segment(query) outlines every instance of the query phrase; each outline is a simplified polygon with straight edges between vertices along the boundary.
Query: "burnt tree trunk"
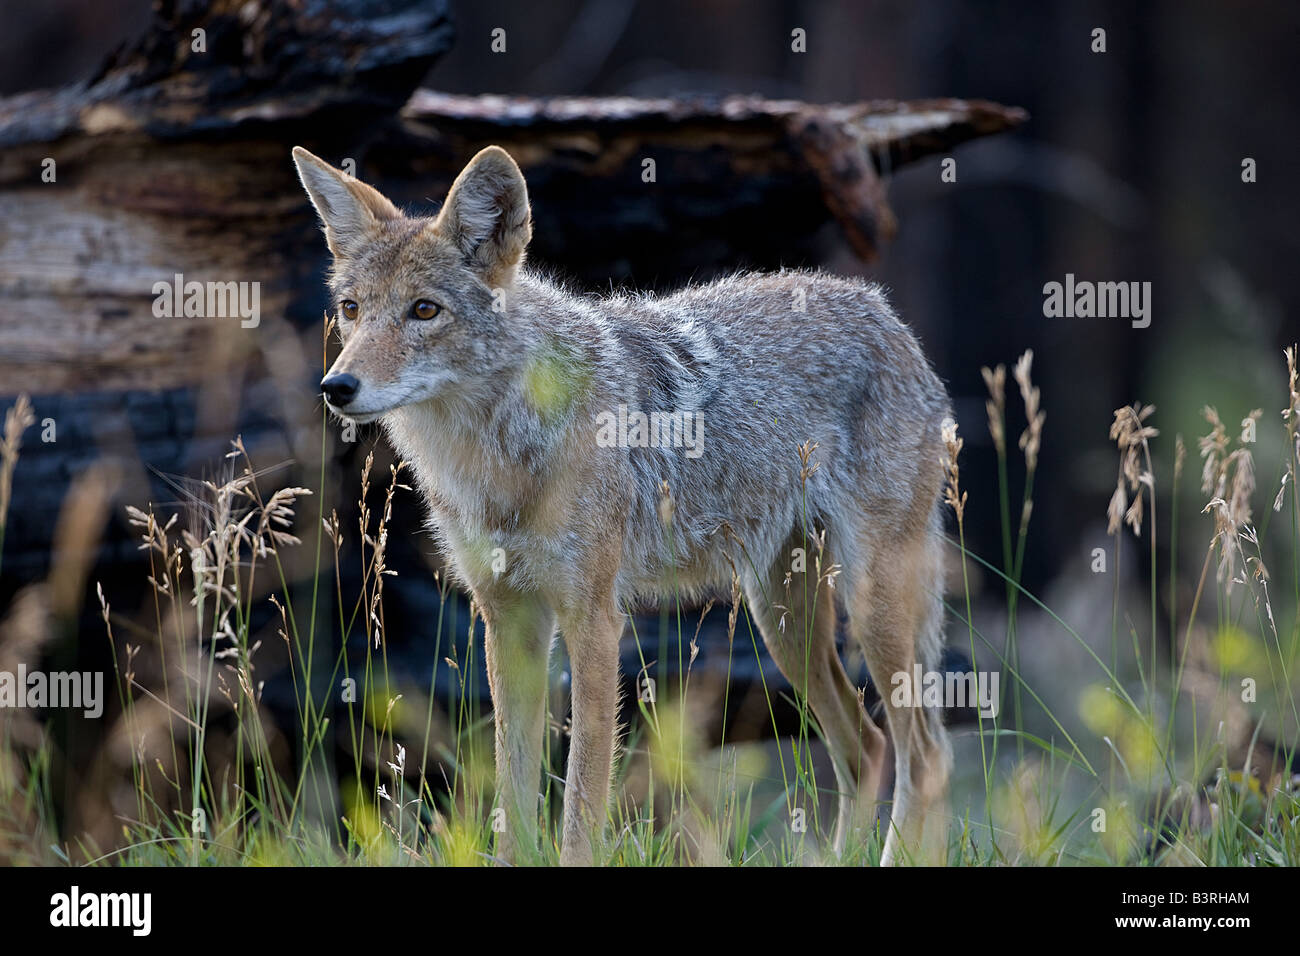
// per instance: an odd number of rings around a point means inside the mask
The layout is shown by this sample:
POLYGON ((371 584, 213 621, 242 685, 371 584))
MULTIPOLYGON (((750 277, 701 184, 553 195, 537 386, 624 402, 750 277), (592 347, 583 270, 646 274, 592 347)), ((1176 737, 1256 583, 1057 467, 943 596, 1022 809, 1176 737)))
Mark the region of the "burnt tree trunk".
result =
MULTIPOLYGON (((530 258, 594 287, 627 280, 641 287, 668 286, 733 268, 818 263, 829 222, 858 256, 868 260, 896 228, 884 185, 888 171, 1021 123, 1023 112, 991 103, 944 100, 820 105, 749 98, 666 100, 447 96, 416 86, 453 37, 445 0, 218 0, 210 4, 160 2, 151 32, 115 54, 84 84, 0 99, 0 406, 22 391, 33 394, 38 420, 54 423, 54 442, 29 432, 19 466, 3 561, 0 606, 23 584, 49 573, 53 532, 72 481, 95 462, 108 460, 118 503, 169 502, 179 494, 158 475, 198 475, 217 466, 237 433, 262 462, 293 461, 276 479, 314 486, 320 469, 322 417, 315 385, 321 371, 326 249, 289 157, 290 146, 303 143, 411 206, 442 195, 466 159, 484 144, 499 143, 517 157, 529 182, 536 223, 530 258), (155 284, 184 280, 257 283, 261 320, 160 318, 154 312, 155 284), (645 160, 654 160, 654 182, 644 178, 645 160)), ((389 634, 426 638, 436 597, 426 567, 427 543, 399 532, 389 564, 406 572, 390 586, 389 634)), ((83 594, 101 579, 124 611, 144 580, 134 538, 117 506, 80 573, 83 594)), ((343 482, 326 505, 346 511, 356 497, 356 449, 340 444, 343 482)), ((397 513, 398 531, 417 528, 419 508, 410 500, 397 513)), ((97 608, 82 617, 101 641, 97 608)))

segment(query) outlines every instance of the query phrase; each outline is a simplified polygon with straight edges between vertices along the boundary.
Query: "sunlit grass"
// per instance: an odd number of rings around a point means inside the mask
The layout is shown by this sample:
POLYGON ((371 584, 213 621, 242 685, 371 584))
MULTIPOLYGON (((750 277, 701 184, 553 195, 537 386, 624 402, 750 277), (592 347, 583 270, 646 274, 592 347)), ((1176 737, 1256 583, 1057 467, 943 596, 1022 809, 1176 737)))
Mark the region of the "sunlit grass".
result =
MULTIPOLYGON (((0 712, 0 860, 10 863, 182 865, 490 865, 496 863, 491 721, 471 683, 480 653, 472 621, 452 620, 453 594, 440 576, 442 611, 426 639, 437 642, 438 669, 423 687, 400 686, 388 669, 383 596, 389 528, 394 508, 418 508, 399 465, 373 493, 367 459, 358 526, 343 529, 326 500, 323 470, 316 489, 286 488, 264 496, 248 454, 237 440, 231 454, 233 473, 195 496, 204 523, 191 527, 144 509, 130 513, 151 567, 152 630, 118 615, 101 594, 106 640, 112 642, 121 715, 104 746, 128 757, 131 813, 116 812, 109 846, 60 828, 52 771, 64 759, 40 727, 0 712), (296 709, 293 727, 276 727, 264 703, 257 624, 270 614, 290 672, 296 709), (318 523, 311 588, 290 584, 280 558, 318 523), (363 543, 360 593, 344 593, 341 538, 354 535, 363 543), (435 689, 448 674, 454 690, 449 700, 435 689), (335 759, 340 741, 351 762, 335 759)), ((1300 464, 1300 406, 1293 353, 1288 352, 1289 404, 1283 414, 1285 461, 1257 463, 1254 446, 1206 409, 1209 434, 1200 440, 1204 513, 1190 530, 1180 515, 1181 437, 1169 481, 1159 475, 1158 415, 1146 406, 1119 409, 1112 432, 1121 458, 1109 515, 1114 592, 1109 641, 1082 633, 1022 586, 1038 447, 1047 433, 1026 356, 1013 372, 1024 404, 1023 469, 1010 460, 1004 369, 987 370, 989 423, 998 457, 998 501, 978 503, 959 491, 954 451, 949 504, 999 508, 1003 547, 993 559, 966 550, 961 526, 950 553, 962 566, 963 591, 947 596, 949 640, 1001 671, 1005 701, 998 718, 958 729, 959 777, 941 825, 949 865, 1294 865, 1300 862, 1300 791, 1290 769, 1297 737, 1296 668, 1300 634, 1300 510, 1293 487, 1300 464), (1022 676, 1030 638, 1084 650, 1087 667, 1070 675, 1065 696, 1034 688, 1022 676), (1126 535, 1134 535, 1148 565, 1150 592, 1139 599, 1118 583, 1126 535), (1007 597, 1001 614, 981 613, 969 589, 971 569, 995 578, 1007 597), (1176 569, 1179 552, 1156 538, 1156 526, 1207 544, 1200 566, 1176 569), (1195 582, 1192 601, 1180 607, 1175 581, 1195 582), (1256 505, 1255 474, 1278 476, 1256 505), (1013 507, 1012 480, 1023 474, 1022 495, 1013 507)), ((794 688, 800 731, 766 744, 706 739, 701 709, 734 706, 691 682, 701 615, 674 605, 665 612, 667 646, 642 649, 643 676, 668 652, 677 669, 656 668, 658 692, 636 702, 639 715, 623 741, 600 863, 623 866, 874 864, 887 828, 887 799, 876 832, 858 835, 837 859, 828 850, 835 782, 813 717, 794 688)), ((556 864, 566 695, 552 693, 537 863, 556 864)), ((728 619, 728 654, 761 659, 757 633, 736 587, 728 619)), ((27 413, 9 415, 0 487, 7 495, 27 413)), ((778 686, 771 664, 759 687, 775 728, 778 686)), ((559 392, 544 375, 535 384, 548 402, 559 392)))

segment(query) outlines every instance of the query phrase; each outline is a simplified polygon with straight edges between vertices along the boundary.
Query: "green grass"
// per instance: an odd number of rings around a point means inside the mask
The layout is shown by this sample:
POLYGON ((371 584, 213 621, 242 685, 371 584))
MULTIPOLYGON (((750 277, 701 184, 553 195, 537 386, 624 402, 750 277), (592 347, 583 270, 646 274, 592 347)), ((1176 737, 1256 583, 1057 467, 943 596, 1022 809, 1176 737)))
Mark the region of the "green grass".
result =
MULTIPOLYGON (((112 818, 94 832, 61 832, 56 804, 69 798, 63 757, 47 725, 24 725, 0 710, 0 862, 117 865, 487 865, 493 862, 492 716, 477 707, 474 621, 458 620, 448 583, 440 577, 441 611, 426 639, 437 642, 437 667, 425 687, 398 686, 390 671, 384 636, 385 550, 393 508, 418 508, 399 465, 373 492, 368 458, 358 527, 342 529, 327 501, 323 466, 316 488, 263 493, 248 453, 235 442, 230 480, 204 486, 205 529, 186 533, 167 516, 131 511, 151 563, 152 619, 147 625, 116 613, 100 596, 121 712, 93 763, 98 791, 115 795, 79 818, 112 818), (276 727, 260 703, 258 662, 270 655, 252 622, 270 606, 297 702, 293 727, 276 727), (340 535, 362 540, 362 590, 344 594, 340 535), (456 689, 447 707, 433 691, 446 673, 456 689), (309 556, 306 575, 289 573, 290 553, 309 556), (456 660, 455 633, 469 633, 468 659, 456 660)), ((1294 373, 1279 462, 1254 462, 1255 447, 1210 420, 1208 488, 1199 500, 1182 480, 1183 460, 1159 472, 1161 445, 1144 410, 1117 411, 1120 509, 1113 510, 1107 572, 1114 581, 1109 634, 1083 633, 1022 585, 1041 420, 1026 361, 1016 371, 1031 433, 1024 469, 1008 457, 1004 374, 990 372, 990 421, 998 457, 1000 553, 994 560, 966 550, 963 520, 949 543, 963 586, 947 598, 949 637, 1002 674, 1004 706, 997 717, 956 732, 958 770, 942 827, 949 865, 1294 865, 1300 861, 1300 787, 1284 771, 1297 740, 1296 661, 1300 637, 1300 507, 1293 492, 1300 456, 1294 373), (1023 677, 1036 653, 1071 652, 1086 664, 1062 686, 1036 688, 1023 677), (1151 588, 1141 595, 1121 585, 1119 563, 1129 534, 1145 553, 1151 588), (1005 603, 973 599, 972 572, 997 581, 1005 603), (1207 543, 1195 569, 1179 569, 1179 540, 1207 543), (1212 497, 1225 500, 1187 527, 1188 515, 1212 497), (1255 473, 1274 476, 1272 487, 1245 488, 1255 473), (1179 582, 1196 582, 1190 603, 1179 602, 1179 582), (1018 510, 1011 505, 1016 474, 1024 481, 1018 510), (1284 478, 1288 489, 1275 513, 1273 497, 1284 478), (1254 495, 1258 521, 1242 510, 1254 495), (1157 516, 1170 544, 1156 538, 1157 516)), ((883 829, 856 839, 837 860, 828 851, 835 784, 815 720, 795 688, 800 730, 780 741, 734 745, 702 737, 700 707, 733 707, 728 687, 713 701, 691 681, 699 613, 670 602, 659 648, 645 648, 632 628, 645 674, 660 681, 623 741, 600 863, 623 866, 873 864, 881 857, 883 829), (675 653, 680 676, 670 685, 662 663, 675 653)), ((559 757, 567 700, 557 681, 550 702, 542 841, 533 863, 558 863, 559 757)), ((759 658, 759 637, 735 587, 728 653, 759 658)), ((949 474, 951 504, 967 507, 956 464, 957 441, 949 474)), ((816 588, 830 586, 815 539, 809 538, 816 588)), ((774 728, 777 706, 769 663, 761 688, 774 728)), ((792 467, 815 468, 815 446, 804 445, 792 467)), ((6 435, 6 469, 16 466, 18 436, 6 435)))

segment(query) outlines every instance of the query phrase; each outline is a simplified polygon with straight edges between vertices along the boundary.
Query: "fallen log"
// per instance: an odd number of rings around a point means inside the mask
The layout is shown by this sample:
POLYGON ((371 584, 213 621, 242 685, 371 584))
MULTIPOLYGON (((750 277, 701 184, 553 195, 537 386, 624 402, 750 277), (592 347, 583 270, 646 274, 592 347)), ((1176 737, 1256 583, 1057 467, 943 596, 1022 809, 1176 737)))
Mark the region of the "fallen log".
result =
POLYGON ((833 220, 855 253, 869 259, 896 228, 881 177, 892 169, 1022 122, 1023 111, 986 102, 951 100, 821 105, 747 98, 676 100, 448 96, 414 86, 451 39, 444 1, 315 0, 311 3, 219 0, 209 5, 161 2, 151 32, 115 55, 84 85, 0 99, 0 294, 0 393, 172 388, 195 384, 246 364, 256 335, 231 336, 220 324, 155 315, 157 282, 255 282, 262 316, 285 317, 298 328, 319 321, 324 250, 286 154, 297 141, 377 182, 389 194, 416 205, 443 192, 466 158, 486 143, 498 142, 516 154, 529 179, 538 224, 531 258, 594 285, 627 280, 652 287, 739 266, 764 268, 819 261, 818 233, 833 220), (193 50, 195 31, 204 31, 204 51, 193 50), (645 181, 645 161, 655 161, 654 182, 645 181))
MULTIPOLYGON (((822 105, 747 97, 668 99, 450 96, 416 86, 452 38, 446 0, 168 0, 157 5, 152 28, 79 85, 0 99, 0 406, 19 391, 33 393, 38 419, 55 422, 58 438, 46 444, 30 433, 17 471, 0 600, 49 571, 54 527, 71 481, 99 458, 111 458, 144 483, 122 491, 120 501, 168 500, 175 494, 138 467, 191 476, 218 462, 236 433, 274 460, 295 459, 296 471, 276 476, 286 483, 316 484, 321 418, 314 398, 327 251, 289 159, 289 147, 300 142, 414 207, 441 196, 466 159, 483 144, 500 143, 519 159, 530 185, 536 224, 531 260, 598 288, 612 281, 662 287, 742 266, 761 268, 821 262, 829 223, 858 256, 869 260, 897 228, 886 190, 892 170, 1021 123, 1023 111, 981 101, 937 100, 822 105), (174 286, 185 282, 246 284, 256 290, 258 315, 192 318, 160 315, 157 290, 174 286)), ((404 571, 390 586, 389 634, 424 640, 431 583, 415 540, 419 511, 412 504, 399 514, 391 566, 404 571)), ((85 580, 104 581, 109 595, 138 594, 143 579, 134 541, 117 508, 85 580)), ((356 497, 350 484, 329 498, 344 512, 356 497)), ((100 634, 93 597, 83 624, 100 634)), ((345 466, 331 471, 355 479, 355 453, 345 466)))

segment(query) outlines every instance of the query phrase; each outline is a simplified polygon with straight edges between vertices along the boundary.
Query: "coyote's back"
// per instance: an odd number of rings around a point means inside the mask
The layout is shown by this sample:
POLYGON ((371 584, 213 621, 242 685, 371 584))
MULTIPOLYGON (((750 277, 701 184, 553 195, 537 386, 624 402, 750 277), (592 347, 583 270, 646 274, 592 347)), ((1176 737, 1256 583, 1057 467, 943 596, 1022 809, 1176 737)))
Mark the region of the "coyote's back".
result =
POLYGON ((731 565, 719 529, 746 547, 750 559, 766 567, 797 523, 821 523, 855 511, 870 513, 879 532, 901 538, 925 529, 937 504, 943 448, 940 423, 950 414, 946 393, 907 327, 896 318, 879 286, 816 272, 790 271, 774 274, 740 274, 663 297, 616 297, 597 303, 591 316, 600 371, 593 412, 621 422, 620 408, 692 423, 696 442, 686 450, 665 442, 617 448, 609 456, 625 465, 633 488, 622 576, 628 590, 662 595, 665 589, 729 587, 731 565), (815 443, 816 470, 804 480, 797 449, 815 443), (665 481, 674 514, 672 534, 664 535, 661 507, 665 481))

